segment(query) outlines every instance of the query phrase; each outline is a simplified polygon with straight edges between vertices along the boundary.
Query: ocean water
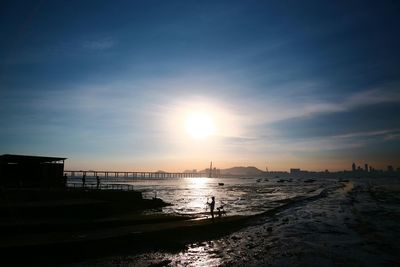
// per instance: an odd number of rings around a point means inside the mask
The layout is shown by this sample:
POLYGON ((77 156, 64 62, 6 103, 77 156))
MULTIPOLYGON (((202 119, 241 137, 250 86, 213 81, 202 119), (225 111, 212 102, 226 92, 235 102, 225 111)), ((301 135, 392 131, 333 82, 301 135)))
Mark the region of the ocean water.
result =
POLYGON ((217 239, 189 244, 183 249, 177 252, 159 251, 150 251, 145 253, 107 257, 83 262, 83 266, 107 266, 117 264, 121 266, 400 266, 400 182, 398 178, 365 179, 361 178, 339 181, 339 179, 328 179, 318 180, 312 183, 305 183, 303 179, 294 179, 290 182, 279 182, 279 179, 264 179, 250 178, 244 179, 184 178, 185 179, 135 181, 130 183, 144 192, 144 196, 150 198, 155 195, 174 205, 163 209, 163 213, 200 214, 200 216, 209 216, 206 207, 207 198, 215 195, 217 206, 223 204, 228 215, 240 214, 242 215, 259 214, 254 221, 246 225, 238 231, 217 239), (223 187, 217 183, 224 183, 223 187))
MULTIPOLYGON (((327 180, 317 180, 312 183, 303 182, 307 179, 300 179, 260 178, 249 177, 245 178, 217 178, 193 177, 191 178, 143 179, 117 179, 113 178, 108 180, 102 178, 101 182, 103 186, 124 184, 131 185, 133 189, 142 192, 143 197, 149 199, 157 197, 172 205, 162 209, 163 213, 199 215, 200 216, 209 214, 208 206, 206 203, 211 201, 211 197, 214 196, 216 200, 216 207, 223 207, 227 215, 251 215, 260 213, 282 204, 282 202, 299 196, 310 196, 314 194, 319 190, 338 186, 337 179, 327 180)), ((70 185, 81 186, 81 177, 73 177, 69 179, 70 185)), ((95 177, 86 177, 86 185, 90 187, 95 187, 96 183, 95 177)))
POLYGON ((305 183, 303 179, 292 179, 291 182, 277 182, 281 179, 274 178, 272 179, 264 178, 214 178, 196 177, 192 178, 160 179, 149 180, 141 179, 127 183, 133 185, 135 189, 143 192, 143 198, 151 198, 156 196, 173 205, 162 209, 163 213, 188 214, 207 215, 209 212, 207 202, 211 202, 211 197, 214 196, 216 201, 216 207, 223 207, 227 215, 251 215, 260 213, 282 204, 282 201, 300 196, 314 195, 319 190, 338 185, 336 180, 321 180, 310 183, 305 183))

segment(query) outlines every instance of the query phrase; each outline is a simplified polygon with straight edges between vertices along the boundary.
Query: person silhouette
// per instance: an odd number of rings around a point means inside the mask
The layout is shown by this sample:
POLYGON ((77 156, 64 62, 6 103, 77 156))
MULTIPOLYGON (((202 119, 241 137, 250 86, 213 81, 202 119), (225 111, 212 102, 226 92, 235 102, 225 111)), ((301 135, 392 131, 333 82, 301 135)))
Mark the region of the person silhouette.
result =
POLYGON ((86 180, 86 174, 83 174, 82 179, 82 188, 85 188, 86 180))
POLYGON ((100 177, 98 176, 96 176, 96 180, 97 184, 96 188, 99 189, 100 189, 100 177))
POLYGON ((206 201, 208 202, 207 203, 210 207, 210 212, 213 220, 214 218, 214 214, 215 202, 215 198, 213 195, 211 198, 211 202, 206 201))

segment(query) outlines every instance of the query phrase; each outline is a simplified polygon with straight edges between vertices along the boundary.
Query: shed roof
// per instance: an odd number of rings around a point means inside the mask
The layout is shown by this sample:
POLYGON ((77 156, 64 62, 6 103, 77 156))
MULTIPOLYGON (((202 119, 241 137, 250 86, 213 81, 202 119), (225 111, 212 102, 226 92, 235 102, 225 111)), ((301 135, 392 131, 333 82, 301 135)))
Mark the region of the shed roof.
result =
POLYGON ((61 161, 66 159, 68 158, 56 157, 34 156, 26 155, 17 155, 9 154, 5 154, 0 156, 0 162, 11 163, 41 163, 52 162, 61 161))

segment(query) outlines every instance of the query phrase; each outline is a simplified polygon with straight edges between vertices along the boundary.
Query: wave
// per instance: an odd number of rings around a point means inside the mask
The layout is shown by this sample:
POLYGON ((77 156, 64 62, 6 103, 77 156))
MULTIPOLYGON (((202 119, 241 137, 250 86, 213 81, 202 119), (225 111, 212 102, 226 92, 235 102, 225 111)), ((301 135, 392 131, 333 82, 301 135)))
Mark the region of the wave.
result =
POLYGON ((313 195, 301 196, 297 196, 292 198, 276 201, 282 202, 283 204, 258 214, 247 216, 245 223, 248 225, 257 225, 265 223, 265 220, 278 213, 291 208, 301 206, 319 199, 327 197, 329 193, 337 189, 337 187, 330 187, 332 188, 317 189, 313 195))

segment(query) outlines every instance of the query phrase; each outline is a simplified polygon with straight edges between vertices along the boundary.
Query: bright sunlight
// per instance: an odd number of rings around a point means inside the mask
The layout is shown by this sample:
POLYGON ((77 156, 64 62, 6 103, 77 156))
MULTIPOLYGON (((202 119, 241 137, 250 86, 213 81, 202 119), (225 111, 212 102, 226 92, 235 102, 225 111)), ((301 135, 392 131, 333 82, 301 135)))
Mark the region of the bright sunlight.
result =
POLYGON ((209 114, 202 112, 198 112, 194 113, 191 113, 187 115, 186 120, 186 125, 185 123, 187 133, 192 137, 198 139, 202 139, 206 138, 211 135, 215 132, 215 128, 213 119, 209 116, 209 114))

